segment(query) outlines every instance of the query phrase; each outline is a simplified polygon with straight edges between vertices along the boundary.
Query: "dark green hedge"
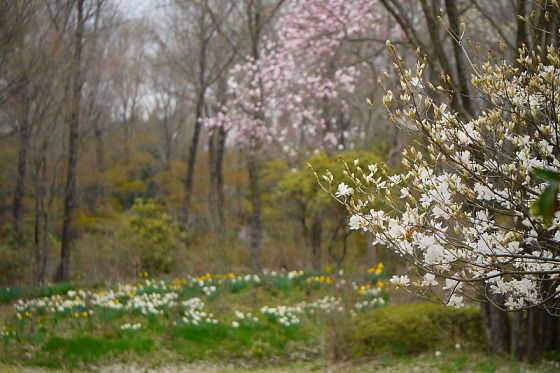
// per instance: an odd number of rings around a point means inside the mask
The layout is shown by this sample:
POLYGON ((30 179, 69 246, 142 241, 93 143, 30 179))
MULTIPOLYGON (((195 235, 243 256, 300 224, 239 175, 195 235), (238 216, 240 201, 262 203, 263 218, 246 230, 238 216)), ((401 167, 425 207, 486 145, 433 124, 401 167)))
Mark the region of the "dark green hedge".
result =
POLYGON ((452 348, 457 344, 464 346, 482 345, 482 327, 480 311, 477 307, 467 307, 460 309, 455 309, 432 303, 420 303, 408 305, 399 305, 379 308, 367 313, 359 314, 354 320, 352 330, 352 350, 356 357, 379 353, 388 353, 402 354, 452 348))

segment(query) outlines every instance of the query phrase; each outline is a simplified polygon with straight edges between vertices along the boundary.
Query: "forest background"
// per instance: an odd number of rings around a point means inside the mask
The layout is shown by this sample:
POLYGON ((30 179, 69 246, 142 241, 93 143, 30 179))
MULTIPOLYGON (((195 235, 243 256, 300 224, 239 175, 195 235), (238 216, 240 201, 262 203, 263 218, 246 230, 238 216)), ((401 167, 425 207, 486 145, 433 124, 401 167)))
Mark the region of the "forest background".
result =
POLYGON ((547 2, 458 0, 380 1, 193 0, 155 1, 139 3, 104 0, 70 0, 66 1, 6 1, 1 5, 0 102, 0 284, 43 284, 51 281, 124 279, 144 270, 156 274, 223 272, 285 268, 350 269, 386 262, 391 273, 405 267, 382 247, 372 246, 369 235, 348 229, 346 209, 321 190, 308 166, 342 175, 343 167, 337 156, 366 163, 387 162, 397 173, 401 150, 415 138, 390 124, 380 103, 383 90, 376 85, 378 75, 393 76, 391 59, 385 51, 385 40, 391 39, 405 60, 415 61, 418 46, 428 57, 428 74, 435 82, 443 74, 450 77, 441 84, 455 92, 449 96, 451 108, 468 118, 479 110, 472 101, 468 85, 470 70, 464 48, 474 60, 486 58, 488 51, 512 61, 520 45, 546 46, 552 37, 540 31, 554 25, 545 19, 547 2), (465 25, 469 43, 457 44, 465 25), (532 28, 519 15, 531 16, 537 26, 532 28))

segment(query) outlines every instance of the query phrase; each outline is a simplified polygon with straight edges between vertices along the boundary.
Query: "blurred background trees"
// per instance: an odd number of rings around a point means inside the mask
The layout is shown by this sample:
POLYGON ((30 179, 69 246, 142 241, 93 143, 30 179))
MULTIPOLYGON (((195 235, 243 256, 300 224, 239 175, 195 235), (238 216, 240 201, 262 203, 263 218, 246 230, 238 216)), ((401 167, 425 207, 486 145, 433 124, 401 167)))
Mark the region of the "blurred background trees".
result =
POLYGON ((350 40, 351 35, 363 34, 358 7, 343 6, 344 19, 337 22, 332 12, 335 1, 316 1, 306 4, 280 0, 215 1, 211 0, 178 0, 167 3, 145 2, 146 13, 138 12, 137 5, 108 0, 64 0, 52 2, 32 1, 2 3, 0 84, 0 179, 0 203, 2 284, 68 281, 78 276, 90 279, 126 277, 144 269, 157 272, 222 270, 252 268, 341 266, 345 258, 362 255, 361 242, 348 241, 343 210, 322 195, 305 162, 337 167, 336 154, 343 149, 363 149, 383 159, 385 147, 376 148, 361 134, 373 139, 387 126, 363 105, 365 96, 371 96, 380 43, 363 40, 350 40), (268 137, 251 145, 240 138, 248 133, 244 123, 208 122, 225 115, 230 106, 256 121, 268 137), (165 225, 165 239, 144 236, 155 226, 165 225), (258 96, 237 97, 246 84, 254 84, 258 96), (360 83, 344 71, 349 68, 362 70, 365 77, 360 83), (314 11, 329 17, 329 28, 322 29, 314 11), (252 67, 270 64, 264 73, 246 74, 252 67), (139 212, 148 205, 155 215, 149 218, 139 212), (270 70, 286 71, 277 82, 270 70), (346 96, 336 104, 337 91, 346 96), (315 54, 311 42, 323 48, 315 54), (281 108, 289 102, 296 106, 281 108), (136 224, 137 219, 151 221, 136 224))
POLYGON ((443 74, 442 86, 449 88, 451 107, 468 119, 480 109, 470 100, 468 82, 471 70, 464 51, 476 60, 490 49, 500 58, 513 59, 519 45, 535 48, 555 42, 549 32, 556 18, 547 14, 548 6, 544 1, 403 0, 355 1, 321 0, 188 0, 128 2, 109 0, 64 0, 48 1, 4 1, 0 5, 0 260, 0 283, 42 283, 55 279, 65 281, 80 277, 90 279, 128 277, 140 271, 195 272, 277 268, 350 268, 366 265, 374 258, 388 260, 390 268, 404 264, 390 258, 384 249, 373 250, 366 234, 348 231, 344 209, 323 194, 307 164, 320 171, 343 172, 338 154, 350 161, 357 158, 397 165, 401 150, 415 138, 391 127, 380 104, 381 91, 375 83, 377 76, 390 69, 391 61, 384 51, 385 40, 392 39, 403 58, 413 61, 418 46, 428 55, 428 74, 436 80, 443 74), (461 23, 468 25, 464 36, 461 23))

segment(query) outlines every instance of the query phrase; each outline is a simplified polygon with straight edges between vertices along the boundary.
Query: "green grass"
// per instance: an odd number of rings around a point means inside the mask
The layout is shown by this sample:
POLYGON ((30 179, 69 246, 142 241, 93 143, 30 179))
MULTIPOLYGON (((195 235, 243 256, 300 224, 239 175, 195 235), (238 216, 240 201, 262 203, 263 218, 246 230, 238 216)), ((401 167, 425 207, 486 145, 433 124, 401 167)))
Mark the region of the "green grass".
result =
POLYGON ((0 288, 0 303, 9 303, 13 301, 22 297, 22 289, 19 287, 3 287, 5 288, 0 288))
POLYGON ((203 327, 183 326, 174 329, 171 335, 172 341, 172 348, 180 355, 189 361, 209 359, 220 359, 225 360, 262 358, 281 357, 287 357, 292 349, 296 349, 298 341, 302 343, 311 339, 309 332, 299 329, 284 328, 276 325, 264 324, 248 327, 241 326, 236 328, 221 324, 216 325, 208 325, 203 327))
POLYGON ((30 298, 49 297, 55 295, 62 295, 71 290, 77 290, 77 286, 75 284, 67 283, 62 283, 58 284, 53 284, 40 287, 32 288, 8 287, 0 288, 0 303, 10 303, 21 298, 30 298))
POLYGON ((45 343, 40 352, 33 362, 35 365, 53 368, 72 368, 84 364, 90 364, 95 363, 115 357, 126 352, 133 352, 140 355, 146 354, 154 349, 155 345, 154 341, 148 338, 138 338, 126 339, 120 338, 114 339, 96 338, 88 336, 79 336, 70 338, 52 337, 45 343))
MULTIPOLYGON (((158 316, 144 316, 139 313, 93 307, 94 313, 85 318, 73 316, 74 309, 56 315, 46 310, 34 312, 29 318, 22 312, 23 318, 18 320, 13 312, 11 317, 9 311, 0 316, 0 327, 4 324, 17 331, 17 338, 6 339, 4 349, 0 353, 0 362, 21 364, 59 369, 74 369, 84 366, 130 360, 147 354, 153 356, 163 352, 183 361, 197 361, 201 360, 218 361, 228 360, 261 361, 280 358, 289 359, 292 352, 297 352, 302 345, 310 341, 312 345, 317 341, 317 327, 308 319, 304 326, 286 328, 276 323, 267 322, 265 317, 258 312, 261 306, 291 305, 324 296, 329 292, 317 291, 312 295, 297 286, 290 291, 272 291, 270 286, 249 286, 231 292, 223 288, 211 297, 203 297, 208 310, 220 319, 220 323, 197 327, 183 323, 178 312, 171 309, 158 316), (252 313, 261 319, 256 325, 244 324, 237 328, 232 327, 233 310, 252 313), (121 324, 141 322, 142 327, 139 331, 121 330, 121 324)), ((10 290, 6 299, 40 297, 66 293, 77 288, 74 284, 59 285, 21 291, 10 290)), ((137 293, 155 293, 159 289, 146 287, 137 293)), ((184 299, 189 299, 193 294, 183 292, 179 295, 184 299)), ((80 308, 75 310, 80 313, 85 310, 80 308)))

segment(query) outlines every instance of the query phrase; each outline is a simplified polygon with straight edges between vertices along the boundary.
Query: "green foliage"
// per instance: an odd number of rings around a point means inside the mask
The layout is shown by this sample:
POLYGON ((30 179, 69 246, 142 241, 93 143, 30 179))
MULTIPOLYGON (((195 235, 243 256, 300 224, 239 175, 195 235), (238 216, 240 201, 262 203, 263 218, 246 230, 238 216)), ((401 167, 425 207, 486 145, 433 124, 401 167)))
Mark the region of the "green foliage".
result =
POLYGON ((558 195, 560 180, 560 173, 549 170, 541 169, 537 169, 533 170, 535 175, 549 182, 550 183, 531 207, 532 214, 536 216, 542 216, 547 225, 551 223, 555 213, 559 210, 557 194, 558 195))
POLYGON ((63 295, 72 290, 77 290, 76 285, 68 283, 58 283, 56 284, 51 284, 40 287, 32 288, 10 287, 0 288, 0 303, 8 303, 21 298, 31 298, 50 297, 54 295, 63 295))
POLYGON ((312 208, 318 208, 335 205, 337 203, 328 194, 323 192, 314 174, 306 165, 310 165, 315 173, 322 175, 329 171, 333 174, 335 180, 340 180, 344 179, 345 166, 343 160, 350 162, 358 158, 363 165, 379 163, 383 161, 383 157, 373 152, 363 151, 351 151, 344 152, 337 156, 330 156, 323 152, 314 155, 304 162, 304 166, 298 171, 286 173, 284 177, 279 184, 279 188, 282 193, 290 197, 298 200, 312 208))
POLYGON ((269 288, 274 294, 274 292, 275 291, 271 289, 279 290, 285 293, 287 293, 291 290, 292 286, 292 280, 287 277, 288 276, 274 275, 270 275, 266 277, 272 286, 269 288))
POLYGON ((25 256, 26 256, 26 249, 24 245, 18 245, 17 242, 15 232, 11 225, 0 226, 0 285, 7 285, 16 283, 22 276, 23 271, 27 264, 25 256))
MULTIPOLYGON (((332 260, 343 262, 345 255, 340 252, 343 245, 340 241, 348 236, 343 232, 347 223, 346 210, 344 206, 339 203, 323 190, 317 179, 315 173, 320 176, 326 174, 327 170, 334 175, 335 179, 343 180, 346 168, 345 161, 351 164, 356 159, 360 159, 362 167, 382 162, 384 158, 376 152, 366 151, 350 151, 335 155, 329 155, 323 152, 318 153, 303 162, 299 168, 285 172, 277 185, 275 200, 271 202, 278 219, 277 239, 285 243, 286 231, 295 231, 303 235, 303 240, 294 239, 294 245, 300 248, 304 246, 311 247, 313 242, 317 243, 322 242, 321 246, 329 248, 329 254, 332 260), (290 218, 286 220, 286 214, 290 218)), ((349 246, 349 253, 359 252, 353 248, 360 247, 360 243, 351 240, 343 244, 349 246)), ((353 235, 358 241, 363 234, 358 233, 353 235)))
POLYGON ((433 303, 422 303, 418 304, 391 306, 377 309, 357 316, 353 326, 353 350, 356 355, 364 355, 376 353, 389 352, 398 354, 417 353, 432 350, 437 347, 453 346, 457 343, 463 345, 471 343, 481 343, 482 336, 480 314, 479 309, 469 307, 458 309, 446 307, 433 303))
POLYGON ((117 159, 111 167, 102 174, 101 179, 108 189, 112 191, 112 195, 123 209, 127 209, 134 204, 137 198, 146 198, 155 196, 154 190, 155 184, 154 178, 158 170, 158 164, 156 159, 146 148, 150 146, 155 140, 152 135, 145 133, 141 133, 136 135, 132 141, 134 145, 131 149, 127 157, 117 159))
POLYGON ((160 272, 167 273, 171 271, 174 260, 174 253, 183 247, 181 241, 184 237, 180 227, 165 210, 152 199, 145 200, 137 198, 127 218, 128 228, 124 238, 128 244, 135 248, 139 256, 142 270, 146 270, 150 272, 160 272))
POLYGON ((31 291, 31 297, 50 297, 54 295, 62 295, 72 290, 77 290, 76 284, 66 283, 57 283, 55 284, 50 284, 42 287, 36 288, 31 291))

